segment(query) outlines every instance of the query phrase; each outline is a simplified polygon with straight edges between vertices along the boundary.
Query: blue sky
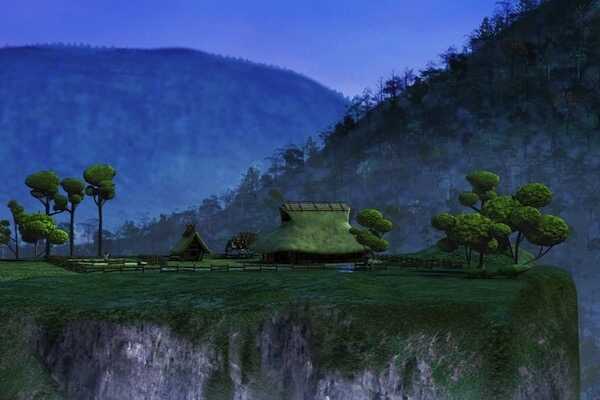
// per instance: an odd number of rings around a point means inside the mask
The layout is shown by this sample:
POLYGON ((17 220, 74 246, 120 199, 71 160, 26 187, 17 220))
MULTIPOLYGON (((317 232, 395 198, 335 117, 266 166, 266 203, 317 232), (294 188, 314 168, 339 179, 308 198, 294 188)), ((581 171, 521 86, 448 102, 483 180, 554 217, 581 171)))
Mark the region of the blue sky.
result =
POLYGON ((423 0, 419 1, 383 0, 174 0, 0 0, 0 44, 16 45, 52 42, 85 43, 96 45, 151 48, 172 46, 193 48, 285 67, 306 75, 347 95, 355 94, 393 71, 402 72, 407 66, 419 70, 451 45, 461 47, 466 37, 479 23, 483 17, 493 12, 496 0, 423 0))

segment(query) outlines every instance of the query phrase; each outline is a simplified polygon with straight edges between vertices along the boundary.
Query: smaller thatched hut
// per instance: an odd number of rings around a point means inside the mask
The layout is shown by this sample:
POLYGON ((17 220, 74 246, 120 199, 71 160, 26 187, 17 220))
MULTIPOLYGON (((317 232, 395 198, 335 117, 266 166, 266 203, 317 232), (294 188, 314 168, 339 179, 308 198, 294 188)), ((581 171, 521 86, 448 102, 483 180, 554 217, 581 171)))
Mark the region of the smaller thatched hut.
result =
POLYGON ((202 260, 205 254, 209 254, 210 251, 207 245, 196 230, 194 224, 189 224, 178 243, 174 247, 171 252, 171 257, 176 257, 182 260, 193 261, 202 260))
POLYGON ((358 243, 355 238, 349 231, 351 227, 349 223, 350 207, 343 203, 291 202, 287 202, 280 207, 281 225, 276 230, 259 236, 252 250, 263 254, 263 261, 267 262, 296 264, 317 263, 333 263, 356 262, 362 260, 367 253, 367 249, 358 243))

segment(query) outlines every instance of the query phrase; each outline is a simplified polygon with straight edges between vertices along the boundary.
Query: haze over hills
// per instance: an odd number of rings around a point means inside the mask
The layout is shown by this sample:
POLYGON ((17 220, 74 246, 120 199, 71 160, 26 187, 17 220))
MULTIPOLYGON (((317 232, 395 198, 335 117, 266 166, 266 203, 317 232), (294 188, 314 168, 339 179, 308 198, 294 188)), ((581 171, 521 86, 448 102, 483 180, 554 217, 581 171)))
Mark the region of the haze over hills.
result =
POLYGON ((544 182, 553 192, 553 201, 543 212, 564 217, 572 231, 567 241, 551 251, 542 261, 570 269, 577 281, 581 322, 582 370, 582 399, 600 399, 600 308, 598 304, 598 264, 600 260, 600 188, 598 176, 600 167, 600 0, 550 0, 519 2, 519 8, 506 9, 483 21, 470 37, 467 51, 448 50, 439 63, 414 74, 391 78, 386 91, 355 99, 349 115, 324 136, 324 147, 310 154, 284 153, 283 168, 271 168, 270 179, 261 178, 261 185, 251 173, 229 203, 217 205, 209 201, 193 213, 177 213, 153 223, 122 230, 121 240, 115 243, 121 250, 137 253, 167 237, 157 250, 166 252, 180 233, 185 219, 195 218, 208 242, 219 250, 233 233, 241 231, 268 231, 279 223, 275 207, 280 199, 326 199, 347 201, 356 210, 376 206, 394 222, 395 229, 387 235, 393 252, 415 251, 434 244, 442 235, 431 227, 431 217, 441 212, 470 212, 458 202, 458 194, 470 189, 465 175, 477 168, 496 171, 501 178, 499 190, 500 194, 514 194, 519 187, 530 182, 544 182))
MULTIPOLYGON (((197 203, 207 195, 220 192, 239 181, 240 174, 249 165, 259 163, 276 148, 292 142, 301 143, 341 117, 347 104, 343 96, 305 77, 290 71, 186 49, 137 50, 55 46, 0 48, 0 155, 6 166, 0 172, 0 179, 6 184, 0 195, 0 205, 12 198, 24 201, 28 208, 39 208, 23 183, 27 175, 38 170, 53 169, 63 176, 80 176, 84 168, 91 163, 111 163, 117 168, 117 199, 108 206, 107 219, 110 226, 145 213, 152 215, 197 203)), ((87 216, 93 216, 93 208, 83 205, 82 212, 87 216)))

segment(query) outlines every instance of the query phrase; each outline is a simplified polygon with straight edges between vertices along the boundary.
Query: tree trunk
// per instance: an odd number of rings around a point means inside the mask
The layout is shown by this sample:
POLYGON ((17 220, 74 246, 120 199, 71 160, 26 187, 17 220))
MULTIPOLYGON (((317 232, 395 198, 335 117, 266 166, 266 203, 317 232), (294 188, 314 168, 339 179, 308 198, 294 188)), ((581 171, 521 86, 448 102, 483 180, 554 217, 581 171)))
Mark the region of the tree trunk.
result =
POLYGON ((74 226, 75 208, 73 204, 70 214, 70 221, 69 244, 70 248, 69 251, 70 257, 74 257, 74 226))
MULTIPOLYGON (((46 239, 45 244, 45 256, 47 259, 50 255, 50 243, 49 239, 46 239)), ((47 217, 48 216, 50 215, 50 201, 51 200, 47 199, 45 205, 45 209, 47 217)))
POLYGON ((514 256, 515 264, 518 264, 519 248, 522 235, 522 232, 519 231, 517 237, 515 247, 515 252, 514 256))
POLYGON ((485 270, 483 262, 484 258, 484 254, 485 253, 481 252, 479 254, 479 261, 478 268, 481 269, 485 270))
POLYGON ((99 216, 99 222, 98 241, 97 256, 100 257, 102 256, 102 228, 103 224, 102 205, 102 201, 100 198, 98 206, 99 216))
POLYGON ((499 240, 500 248, 500 250, 503 252, 510 251, 510 255, 512 259, 514 257, 513 248, 509 238, 508 237, 504 237, 499 240))
POLYGON ((14 230, 15 250, 15 258, 18 259, 19 259, 19 247, 18 228, 16 219, 13 215, 14 230))

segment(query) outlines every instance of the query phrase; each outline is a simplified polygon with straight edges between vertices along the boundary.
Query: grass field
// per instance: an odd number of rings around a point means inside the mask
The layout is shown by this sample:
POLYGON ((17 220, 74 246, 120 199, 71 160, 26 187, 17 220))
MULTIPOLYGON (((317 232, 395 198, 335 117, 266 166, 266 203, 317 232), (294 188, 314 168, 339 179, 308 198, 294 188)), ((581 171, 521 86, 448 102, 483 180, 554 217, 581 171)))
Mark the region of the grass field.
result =
MULTIPOLYGON (((0 280, 1 284, 0 304, 7 307, 68 307, 71 311, 126 309, 141 311, 146 308, 183 306, 189 309, 212 309, 233 308, 249 306, 256 307, 292 302, 315 302, 361 304, 369 303, 392 304, 415 303, 462 303, 485 304, 495 308, 505 306, 523 285, 524 280, 511 280, 502 278, 483 280, 466 280, 460 271, 417 271, 410 269, 391 269, 379 271, 347 273, 330 270, 323 271, 265 272, 215 272, 203 274, 184 273, 172 274, 126 272, 115 274, 77 274, 44 262, 0 262, 0 280)), ((198 266, 247 264, 258 260, 235 260, 208 258, 199 262, 170 262, 169 265, 194 265, 198 266)), ((490 257, 489 268, 493 269, 502 264, 509 262, 505 256, 490 257)), ((440 254, 432 248, 410 256, 427 258, 440 254)))
POLYGON ((42 261, 36 262, 4 262, 0 261, 0 282, 24 279, 29 278, 53 277, 74 275, 75 273, 67 271, 63 269, 42 261))
MULTIPOLYGON (((352 323, 343 330, 344 349, 366 349, 364 342, 395 344, 389 338, 402 336, 415 329, 466 330, 474 334, 463 346, 478 346, 486 340, 485 326, 510 324, 513 316, 529 312, 518 307, 524 295, 532 305, 545 285, 570 285, 570 276, 556 268, 538 267, 516 279, 466 279, 461 271, 418 271, 411 269, 392 269, 377 271, 345 273, 336 271, 169 273, 149 273, 129 272, 106 274, 79 274, 42 262, 29 263, 0 262, 0 320, 5 322, 0 334, 0 386, 14 388, 0 392, 0 396, 16 396, 20 387, 30 387, 30 393, 46 393, 45 398, 52 398, 53 388, 37 362, 27 351, 21 332, 33 321, 38 326, 58 329, 72 319, 101 319, 122 322, 143 320, 169 325, 178 333, 196 339, 215 326, 227 325, 206 322, 228 320, 228 324, 261 320, 266 313, 300 304, 311 305, 311 317, 318 340, 321 365, 352 369, 375 362, 372 355, 355 354, 357 350, 340 350, 340 321, 322 317, 320 309, 335 310, 341 315, 351 316, 352 323), (352 358, 344 358, 349 352, 354 354, 352 358), (529 293, 537 285, 542 288, 529 293)), ((498 258, 490 262, 500 265, 511 260, 498 258)), ((230 263, 235 260, 204 260, 210 264, 216 261, 230 263)), ((512 335, 511 327, 500 334, 512 335)), ((431 250, 421 255, 430 258, 431 250)))

